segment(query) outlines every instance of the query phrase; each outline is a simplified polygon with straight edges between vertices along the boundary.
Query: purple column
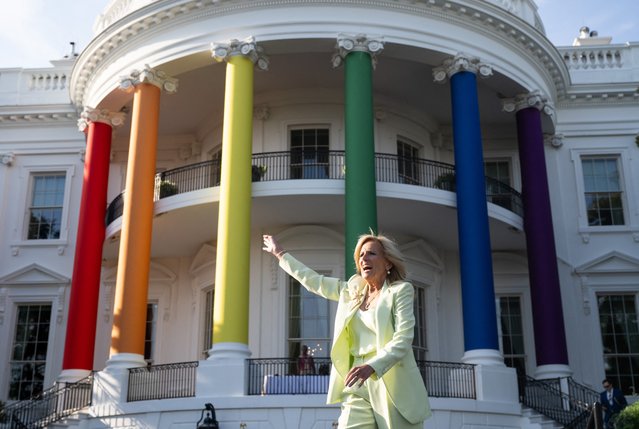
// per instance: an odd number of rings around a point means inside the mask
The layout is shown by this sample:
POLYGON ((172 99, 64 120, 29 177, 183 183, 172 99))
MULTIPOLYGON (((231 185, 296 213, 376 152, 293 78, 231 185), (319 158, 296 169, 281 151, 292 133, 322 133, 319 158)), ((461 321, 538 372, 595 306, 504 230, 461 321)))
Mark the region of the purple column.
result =
POLYGON ((567 351, 558 271, 547 175, 545 160, 540 109, 536 106, 519 109, 516 114, 518 139, 522 181, 522 196, 524 208, 524 228, 526 237, 536 353, 537 366, 550 365, 568 365, 567 351))

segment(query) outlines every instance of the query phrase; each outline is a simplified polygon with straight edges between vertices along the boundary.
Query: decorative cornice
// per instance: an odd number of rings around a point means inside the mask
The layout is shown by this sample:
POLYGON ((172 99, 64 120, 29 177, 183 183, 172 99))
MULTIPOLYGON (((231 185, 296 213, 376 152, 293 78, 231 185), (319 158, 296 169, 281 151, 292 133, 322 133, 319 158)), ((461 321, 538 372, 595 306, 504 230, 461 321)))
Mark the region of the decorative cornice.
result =
MULTIPOLYGON (((176 26, 176 20, 194 20, 258 9, 266 6, 271 7, 305 4, 306 0, 255 0, 248 2, 186 0, 178 4, 159 2, 150 2, 142 11, 127 8, 125 12, 109 14, 107 27, 97 36, 81 54, 76 61, 71 82, 71 95, 73 102, 79 105, 83 104, 88 86, 95 74, 106 64, 110 64, 125 44, 152 31, 157 32, 162 27, 176 26)), ((315 0, 314 4, 334 8, 337 4, 346 6, 353 5, 365 7, 378 6, 417 16, 428 16, 455 24, 471 25, 487 34, 508 40, 532 57, 555 85, 559 98, 565 98, 566 86, 570 81, 567 68, 562 57, 541 31, 529 31, 522 21, 503 8, 492 4, 497 1, 472 3, 456 0, 431 0, 420 2, 412 2, 357 0, 343 0, 339 2, 332 0, 315 0)))
POLYGON ((571 107, 583 105, 636 105, 639 101, 639 90, 627 90, 629 89, 615 91, 608 88, 606 89, 597 89, 585 92, 576 93, 576 92, 569 93, 566 97, 557 103, 557 107, 571 107))
POLYGON ((77 120, 77 114, 70 112, 54 112, 52 113, 38 113, 30 114, 32 113, 8 114, 0 114, 0 123, 8 124, 15 123, 45 123, 77 120))
POLYGON ((211 43, 211 53, 213 58, 218 62, 227 61, 234 56, 241 55, 248 58, 261 70, 268 70, 269 62, 268 57, 263 54, 263 48, 256 44, 255 38, 251 36, 241 41, 236 39, 233 39, 225 43, 211 43))
POLYGON ((12 152, 8 152, 6 153, 0 154, 1 163, 7 166, 11 166, 15 160, 15 154, 12 152))
POLYGON ((90 122, 97 122, 104 123, 112 127, 117 127, 123 125, 125 118, 125 114, 122 112, 112 112, 106 109, 96 109, 89 107, 85 107, 81 114, 80 118, 78 121, 78 129, 83 132, 88 127, 90 122))
POLYGON ((135 70, 131 71, 130 76, 121 76, 120 88, 121 90, 128 91, 132 90, 136 85, 143 83, 151 84, 170 94, 177 92, 178 79, 169 77, 165 72, 151 68, 149 65, 147 65, 141 70, 135 70))
POLYGON ((433 69, 433 78, 436 83, 445 83, 456 73, 464 71, 473 73, 478 75, 482 78, 487 78, 493 75, 493 70, 491 66, 485 63, 483 63, 477 58, 472 58, 462 53, 458 53, 454 58, 450 58, 444 61, 442 65, 433 69))
POLYGON ((533 91, 528 93, 516 95, 515 97, 502 100, 502 110, 509 113, 518 111, 527 108, 535 108, 540 111, 551 117, 554 115, 554 108, 545 96, 541 95, 539 91, 533 91))
POLYGON ((332 58, 332 64, 334 68, 341 66, 347 55, 352 52, 366 52, 371 56, 373 68, 375 68, 377 61, 377 55, 379 55, 384 48, 384 40, 380 37, 375 38, 366 36, 365 34, 350 35, 344 34, 338 34, 336 47, 337 51, 332 58))

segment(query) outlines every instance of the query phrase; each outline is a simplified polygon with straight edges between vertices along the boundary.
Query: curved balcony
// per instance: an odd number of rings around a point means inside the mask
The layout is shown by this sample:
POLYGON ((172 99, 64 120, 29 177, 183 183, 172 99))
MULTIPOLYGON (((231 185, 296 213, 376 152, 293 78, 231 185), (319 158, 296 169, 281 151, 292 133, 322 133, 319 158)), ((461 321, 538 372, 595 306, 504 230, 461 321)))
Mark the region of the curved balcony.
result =
MULTIPOLYGON (((311 180, 318 179, 329 180, 343 180, 345 175, 345 151, 285 151, 254 154, 252 158, 252 181, 311 180)), ((398 155, 377 153, 375 157, 376 178, 377 182, 396 183, 438 189, 455 192, 455 165, 424 159, 399 157, 398 155)), ((174 195, 212 187, 219 186, 221 165, 219 160, 211 160, 169 170, 156 174, 155 201, 174 195)), ((492 178, 486 177, 486 195, 487 201, 507 209, 522 217, 523 211, 520 193, 509 186, 492 178)), ((108 205, 106 220, 107 226, 123 214, 123 192, 108 205)))

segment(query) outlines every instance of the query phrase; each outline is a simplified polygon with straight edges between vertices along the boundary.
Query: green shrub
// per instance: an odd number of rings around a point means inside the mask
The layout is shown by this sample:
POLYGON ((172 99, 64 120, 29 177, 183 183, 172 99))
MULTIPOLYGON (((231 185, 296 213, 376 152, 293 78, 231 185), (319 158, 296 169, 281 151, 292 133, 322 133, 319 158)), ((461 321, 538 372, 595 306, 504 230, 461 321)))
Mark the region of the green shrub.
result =
POLYGON ((456 180, 455 173, 451 172, 447 172, 449 173, 444 173, 439 176, 436 180, 434 184, 434 188, 455 192, 456 188, 456 180))
POLYGON ((177 185, 173 182, 166 180, 160 182, 159 189, 159 198, 162 198, 177 194, 178 193, 178 189, 177 185))
POLYGON ((615 422, 615 429, 634 429, 639 428, 639 402, 636 402, 631 405, 627 407, 620 413, 615 422))

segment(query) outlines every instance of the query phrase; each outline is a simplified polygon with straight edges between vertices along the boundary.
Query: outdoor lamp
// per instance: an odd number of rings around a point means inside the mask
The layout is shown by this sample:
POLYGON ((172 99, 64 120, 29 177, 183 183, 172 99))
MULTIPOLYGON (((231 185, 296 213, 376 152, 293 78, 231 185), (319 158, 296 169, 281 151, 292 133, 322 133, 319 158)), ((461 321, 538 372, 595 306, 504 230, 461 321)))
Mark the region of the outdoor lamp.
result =
POLYGON ((196 429, 219 429, 219 424, 216 419, 216 415, 214 406, 210 403, 206 403, 204 408, 201 413, 201 417, 196 424, 196 429))

